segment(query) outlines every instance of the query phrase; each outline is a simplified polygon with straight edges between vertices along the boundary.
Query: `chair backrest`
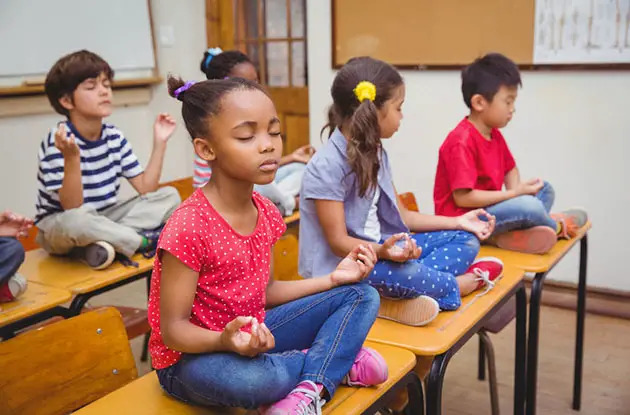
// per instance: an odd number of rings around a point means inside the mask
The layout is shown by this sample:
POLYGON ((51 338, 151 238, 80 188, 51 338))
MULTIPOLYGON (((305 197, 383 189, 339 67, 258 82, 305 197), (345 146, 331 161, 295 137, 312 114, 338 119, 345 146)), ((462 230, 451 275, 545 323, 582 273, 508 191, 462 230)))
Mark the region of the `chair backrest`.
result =
POLYGON ((191 176, 172 181, 159 184, 159 187, 171 186, 177 189, 179 193, 180 197, 182 201, 188 198, 193 192, 195 190, 193 186, 193 177, 191 176))
POLYGON ((411 192, 407 192, 398 195, 400 201, 405 208, 411 211, 418 212, 419 212, 419 208, 416 201, 415 195, 411 192))
POLYGON ((281 281, 301 280, 303 278, 298 275, 298 265, 299 243, 297 238, 291 234, 284 234, 276 243, 273 248, 273 279, 281 281))
POLYGON ((34 226, 30 228, 27 236, 19 239, 25 251, 29 251, 31 250, 40 248, 39 244, 36 242, 36 238, 38 231, 38 227, 34 226))
POLYGON ((20 414, 67 414, 123 386, 137 377, 137 372, 121 316, 115 308, 109 307, 99 309, 25 333, 0 344, 0 412, 5 415, 20 414))

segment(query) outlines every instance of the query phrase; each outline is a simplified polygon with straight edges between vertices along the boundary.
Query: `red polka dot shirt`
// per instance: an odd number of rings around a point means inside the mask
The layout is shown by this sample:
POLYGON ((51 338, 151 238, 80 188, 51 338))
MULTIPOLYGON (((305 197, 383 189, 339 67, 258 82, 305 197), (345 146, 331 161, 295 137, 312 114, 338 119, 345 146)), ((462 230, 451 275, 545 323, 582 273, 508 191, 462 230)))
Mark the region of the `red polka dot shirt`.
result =
POLYGON ((149 347, 154 368, 159 369, 168 367, 176 363, 181 357, 181 352, 169 349, 163 341, 160 329, 160 281, 162 266, 160 253, 164 249, 199 274, 198 283, 191 311, 190 322, 200 327, 215 331, 222 331, 228 322, 239 316, 253 316, 263 323, 265 316, 265 289, 269 278, 271 248, 284 232, 286 226, 280 213, 271 201, 254 192, 253 200, 258 210, 257 224, 253 232, 246 236, 237 233, 212 206, 201 189, 197 189, 190 197, 181 204, 166 223, 158 243, 158 255, 154 263, 148 307, 149 321, 152 330, 149 347))

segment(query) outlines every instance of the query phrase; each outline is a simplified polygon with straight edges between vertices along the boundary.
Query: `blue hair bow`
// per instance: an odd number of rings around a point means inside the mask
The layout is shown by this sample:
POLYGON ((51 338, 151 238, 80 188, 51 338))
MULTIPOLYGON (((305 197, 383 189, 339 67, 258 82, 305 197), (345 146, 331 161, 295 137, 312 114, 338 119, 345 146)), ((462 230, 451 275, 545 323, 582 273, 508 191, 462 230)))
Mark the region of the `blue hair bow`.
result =
POLYGON ((207 51, 208 54, 204 62, 204 66, 207 68, 212 59, 223 52, 221 48, 220 47, 216 47, 214 48, 209 48, 207 51))

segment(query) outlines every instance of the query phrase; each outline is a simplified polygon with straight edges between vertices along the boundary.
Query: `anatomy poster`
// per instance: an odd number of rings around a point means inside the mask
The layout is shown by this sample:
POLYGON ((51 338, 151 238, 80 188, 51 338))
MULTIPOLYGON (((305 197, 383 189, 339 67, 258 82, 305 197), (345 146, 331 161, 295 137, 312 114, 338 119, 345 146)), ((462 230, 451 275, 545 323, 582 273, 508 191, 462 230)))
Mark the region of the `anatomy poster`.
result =
POLYGON ((536 0, 535 20, 534 63, 539 64, 612 63, 630 63, 630 0, 536 0))

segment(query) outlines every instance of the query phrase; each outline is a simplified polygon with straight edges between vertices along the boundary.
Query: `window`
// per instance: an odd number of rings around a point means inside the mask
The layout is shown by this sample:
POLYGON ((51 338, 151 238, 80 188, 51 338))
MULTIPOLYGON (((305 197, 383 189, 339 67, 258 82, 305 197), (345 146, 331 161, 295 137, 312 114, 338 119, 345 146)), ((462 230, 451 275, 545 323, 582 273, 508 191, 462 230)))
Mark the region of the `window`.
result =
POLYGON ((235 47, 248 55, 258 68, 261 82, 272 87, 305 87, 307 83, 306 44, 306 0, 234 0, 235 34, 235 47))

